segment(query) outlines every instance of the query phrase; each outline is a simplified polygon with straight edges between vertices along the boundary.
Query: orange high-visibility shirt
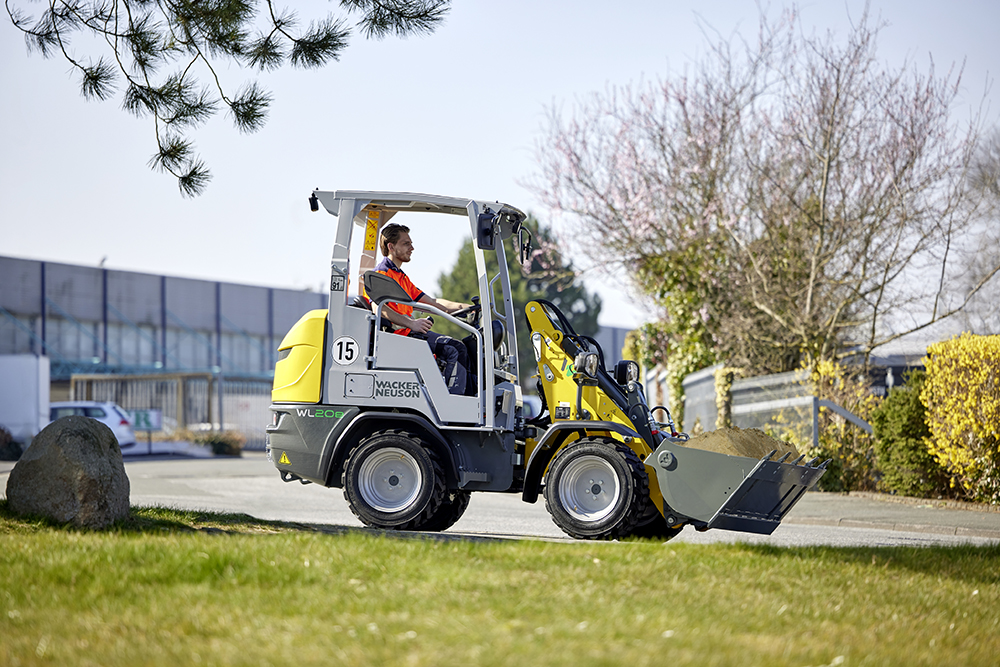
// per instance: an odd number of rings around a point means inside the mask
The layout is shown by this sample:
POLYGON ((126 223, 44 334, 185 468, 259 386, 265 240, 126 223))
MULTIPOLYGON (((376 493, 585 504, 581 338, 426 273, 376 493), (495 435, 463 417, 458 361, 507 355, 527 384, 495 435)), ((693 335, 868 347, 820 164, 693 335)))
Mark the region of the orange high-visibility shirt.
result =
MULTIPOLYGON (((422 296, 424 296, 424 292, 417 288, 403 271, 392 262, 388 257, 384 257, 380 263, 375 268, 376 271, 390 277, 397 282, 410 297, 414 301, 419 301, 422 296)), ((412 306, 389 303, 388 307, 408 317, 412 316, 413 310, 412 306)), ((408 335, 411 330, 407 328, 396 328, 393 333, 404 335, 408 335)))

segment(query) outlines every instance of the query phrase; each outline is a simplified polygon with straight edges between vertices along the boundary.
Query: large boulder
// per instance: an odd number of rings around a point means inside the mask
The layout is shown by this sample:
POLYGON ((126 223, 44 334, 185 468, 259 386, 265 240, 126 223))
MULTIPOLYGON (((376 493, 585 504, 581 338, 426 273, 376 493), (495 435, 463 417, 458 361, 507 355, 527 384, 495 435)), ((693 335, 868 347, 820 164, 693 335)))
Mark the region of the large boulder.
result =
POLYGON ((17 514, 45 516, 59 523, 71 523, 79 527, 102 528, 128 515, 130 484, 124 468, 121 451, 114 433, 105 425, 88 417, 70 416, 56 420, 40 431, 10 473, 6 490, 9 508, 17 514))

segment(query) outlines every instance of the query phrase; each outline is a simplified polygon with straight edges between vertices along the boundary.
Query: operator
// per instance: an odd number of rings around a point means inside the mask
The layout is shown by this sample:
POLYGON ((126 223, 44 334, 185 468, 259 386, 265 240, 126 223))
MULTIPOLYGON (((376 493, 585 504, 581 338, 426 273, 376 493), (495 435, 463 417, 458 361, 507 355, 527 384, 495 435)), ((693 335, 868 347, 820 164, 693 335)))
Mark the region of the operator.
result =
MULTIPOLYGON (((399 328, 392 333, 425 338, 435 356, 445 361, 444 377, 449 393, 463 395, 475 395, 475 386, 470 382, 468 350, 461 341, 431 331, 432 322, 430 318, 413 318, 413 306, 391 303, 383 307, 382 315, 399 328)), ((380 250, 384 257, 374 270, 390 277, 398 283, 413 301, 430 305, 450 314, 472 306, 440 298, 432 298, 414 285, 400 267, 411 259, 414 247, 407 226, 391 223, 383 228, 380 239, 380 250)))

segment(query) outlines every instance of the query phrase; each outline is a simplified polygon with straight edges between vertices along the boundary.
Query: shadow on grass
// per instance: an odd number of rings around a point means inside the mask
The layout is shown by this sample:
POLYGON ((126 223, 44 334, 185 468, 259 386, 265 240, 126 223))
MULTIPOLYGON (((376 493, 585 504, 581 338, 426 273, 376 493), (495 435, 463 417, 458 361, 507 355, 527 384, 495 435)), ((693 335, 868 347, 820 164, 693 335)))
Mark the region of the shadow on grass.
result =
POLYGON ((10 510, 8 499, 0 499, 0 533, 26 533, 48 530, 79 532, 138 534, 169 532, 257 533, 285 532, 299 530, 314 532, 303 526, 282 522, 262 520, 245 514, 190 511, 158 507, 131 506, 128 517, 116 522, 104 529, 84 528, 58 522, 50 518, 42 516, 22 516, 10 510))
MULTIPOLYGON (((103 530, 80 528, 39 517, 21 517, 10 511, 7 499, 0 499, 0 534, 29 534, 48 530, 87 533, 109 533, 129 535, 176 533, 203 533, 221 535, 261 535, 285 533, 321 534, 334 536, 361 535, 383 539, 407 539, 467 543, 557 542, 561 544, 586 546, 594 543, 585 541, 506 538, 456 533, 407 532, 325 524, 309 524, 264 520, 240 513, 205 512, 159 507, 132 506, 128 517, 103 530)), ((1000 543, 985 546, 843 547, 810 546, 802 547, 782 547, 770 545, 739 543, 712 545, 693 545, 677 544, 677 548, 734 550, 764 559, 827 562, 838 567, 846 564, 913 571, 919 573, 980 582, 1000 583, 1000 543)), ((661 540, 637 540, 620 543, 621 548, 661 548, 661 540)))
POLYGON ((1000 543, 986 545, 835 547, 829 546, 783 547, 758 544, 737 544, 732 546, 757 557, 776 559, 802 559, 841 565, 847 564, 891 570, 903 570, 926 575, 938 575, 946 578, 981 582, 1000 583, 1000 543))
POLYGON ((18 515, 11 510, 7 499, 0 499, 0 534, 28 534, 45 530, 85 533, 148 534, 159 534, 172 532, 226 535, 261 535, 283 533, 301 533, 333 535, 360 535, 397 539, 419 539, 439 541, 482 542, 508 542, 508 539, 483 536, 444 533, 412 532, 322 524, 310 524, 265 520, 241 513, 227 513, 185 510, 164 507, 132 506, 127 517, 104 529, 85 528, 57 522, 47 517, 18 515))

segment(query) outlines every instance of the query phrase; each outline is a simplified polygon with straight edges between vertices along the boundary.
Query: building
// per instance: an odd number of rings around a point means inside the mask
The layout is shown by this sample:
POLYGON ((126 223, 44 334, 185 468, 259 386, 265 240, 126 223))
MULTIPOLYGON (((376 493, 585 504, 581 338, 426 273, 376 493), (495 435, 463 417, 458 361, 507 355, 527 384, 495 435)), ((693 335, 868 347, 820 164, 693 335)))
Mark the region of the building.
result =
MULTIPOLYGON (((239 431, 246 437, 248 447, 263 448, 263 425, 269 422, 270 387, 278 346, 283 336, 305 312, 328 307, 329 294, 141 273, 0 256, 0 355, 32 354, 49 358, 51 373, 51 400, 84 399, 115 401, 127 409, 153 409, 161 411, 165 430, 221 429, 239 431)), ((609 367, 620 359, 626 329, 602 328, 597 335, 609 367)))
POLYGON ((328 294, 166 276, 0 256, 0 354, 36 354, 50 357, 52 378, 57 387, 76 373, 124 373, 203 372, 244 377, 268 378, 273 370, 277 345, 286 331, 308 310, 327 307, 328 294))

